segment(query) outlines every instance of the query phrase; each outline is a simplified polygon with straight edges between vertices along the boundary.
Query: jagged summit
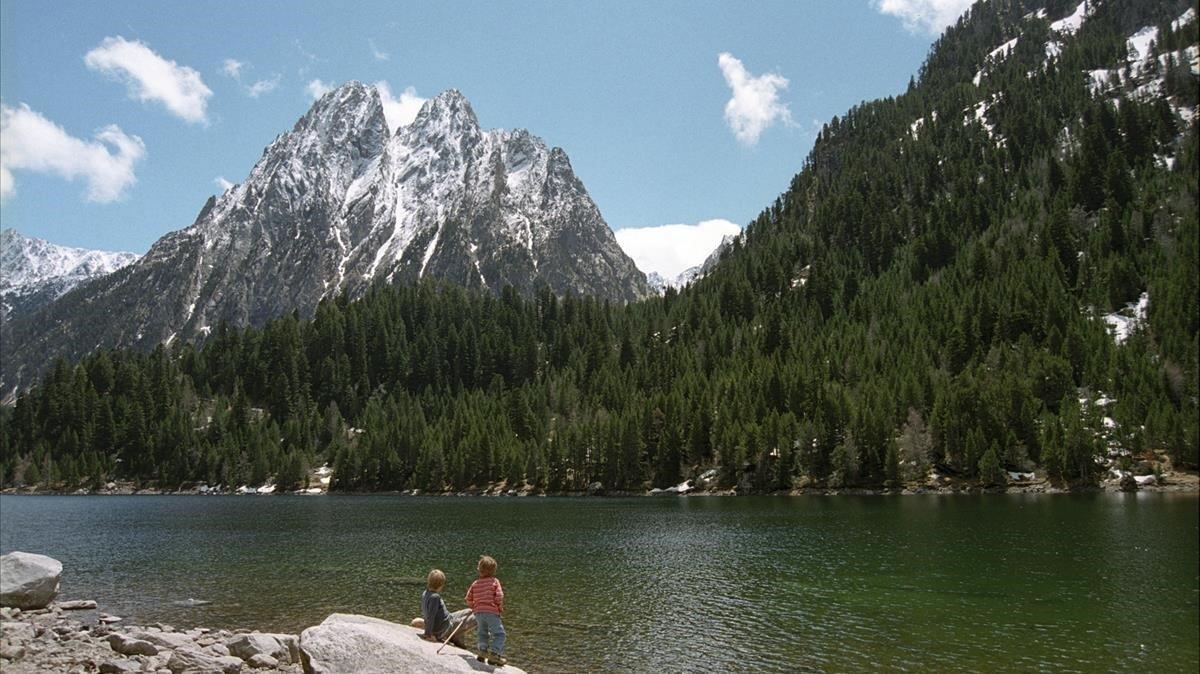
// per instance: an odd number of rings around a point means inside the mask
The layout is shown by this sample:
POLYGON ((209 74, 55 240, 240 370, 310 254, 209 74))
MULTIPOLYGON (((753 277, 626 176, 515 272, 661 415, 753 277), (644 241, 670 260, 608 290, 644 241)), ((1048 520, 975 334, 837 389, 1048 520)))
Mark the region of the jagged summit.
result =
POLYGON ((378 92, 371 86, 351 80, 321 96, 291 129, 271 142, 244 181, 206 202, 192 226, 161 237, 143 259, 118 276, 66 296, 37 315, 11 325, 17 347, 2 365, 5 385, 21 382, 56 356, 78 357, 98 347, 133 346, 148 349, 158 344, 204 337, 223 320, 235 325, 257 325, 294 309, 308 315, 321 299, 345 293, 356 296, 376 282, 406 283, 429 275, 496 293, 508 284, 526 292, 543 283, 555 292, 594 295, 623 303, 650 294, 645 278, 622 250, 561 148, 551 148, 529 131, 483 130, 464 94, 451 88, 426 102, 412 123, 390 133, 378 92))
POLYGON ((478 133, 480 129, 478 121, 472 106, 462 93, 456 89, 449 89, 426 101, 412 123, 408 126, 408 130, 442 131, 451 135, 458 135, 462 133, 478 133))

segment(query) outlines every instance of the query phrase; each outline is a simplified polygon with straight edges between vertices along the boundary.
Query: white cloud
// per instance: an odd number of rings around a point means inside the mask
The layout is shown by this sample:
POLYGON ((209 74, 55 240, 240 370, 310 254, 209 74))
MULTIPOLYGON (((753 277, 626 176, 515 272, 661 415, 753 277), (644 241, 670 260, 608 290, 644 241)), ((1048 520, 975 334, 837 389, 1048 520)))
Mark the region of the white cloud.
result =
POLYGON ((427 99, 418 96, 414 87, 406 87, 400 94, 399 98, 393 98, 390 87, 386 81, 377 81, 375 86, 380 95, 385 116, 390 130, 394 132, 398 127, 410 124, 415 118, 427 99))
POLYGON ((228 76, 236 79, 240 79, 241 71, 246 64, 234 59, 225 59, 222 65, 222 72, 228 76))
POLYGON ((874 0, 874 7, 882 13, 899 18, 910 32, 937 35, 947 27, 951 25, 973 4, 973 0, 874 0))
POLYGON ((100 45, 87 53, 84 59, 88 68, 101 72, 112 78, 126 83, 131 97, 144 101, 153 100, 159 101, 173 114, 190 123, 207 123, 206 112, 207 99, 213 94, 196 70, 161 57, 140 41, 129 41, 120 36, 105 38, 100 45))
POLYGON ((213 181, 222 191, 222 193, 228 190, 236 184, 228 180, 223 176, 218 176, 213 181))
POLYGON ((778 100, 778 92, 788 87, 788 80, 781 75, 769 73, 755 77, 748 72, 741 61, 728 53, 720 53, 718 59, 718 64, 733 95, 725 107, 725 119, 739 142, 749 146, 755 145, 763 131, 777 121, 790 125, 793 120, 787 106, 778 100))
POLYGON ((700 264, 715 250, 724 236, 737 234, 742 230, 736 223, 722 219, 712 219, 693 224, 670 224, 651 227, 619 229, 615 231, 617 241, 642 272, 657 272, 665 278, 672 279, 687 269, 700 264))
POLYGON ((0 103, 0 196, 7 198, 15 194, 14 170, 56 174, 69 180, 82 177, 87 183, 86 199, 96 202, 111 202, 121 198, 126 189, 137 182, 133 167, 145 154, 145 145, 139 137, 128 135, 115 125, 109 125, 96 132, 92 141, 81 140, 68 134, 64 129, 23 104, 15 108, 0 103))
POLYGON ((262 95, 270 92, 276 89, 280 83, 281 77, 278 73, 270 79, 259 80, 246 87, 246 94, 252 98, 257 98, 262 95))
POLYGON ((375 59, 379 61, 387 61, 391 58, 389 54, 378 49, 374 41, 369 39, 368 44, 375 59))
POLYGON ((316 99, 320 98, 333 89, 331 85, 326 83, 319 79, 313 79, 306 85, 305 90, 311 98, 316 99))

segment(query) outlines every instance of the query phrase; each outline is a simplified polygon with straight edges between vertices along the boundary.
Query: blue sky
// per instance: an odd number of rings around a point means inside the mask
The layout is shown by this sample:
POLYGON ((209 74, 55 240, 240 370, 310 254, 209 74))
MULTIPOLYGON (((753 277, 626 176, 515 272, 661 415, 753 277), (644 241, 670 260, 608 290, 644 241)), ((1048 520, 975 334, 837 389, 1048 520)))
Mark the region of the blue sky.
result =
POLYGON ((400 115, 446 88, 458 88, 468 97, 483 127, 526 128, 563 149, 614 230, 724 220, 744 225, 783 190, 800 167, 822 122, 860 101, 902 92, 941 28, 965 8, 966 0, 825 0, 748 3, 718 2, 335 3, 325 2, 42 2, 7 0, 0 4, 0 95, 4 109, 1 223, 24 233, 68 245, 144 252, 160 235, 189 225, 221 178, 238 183, 275 136, 289 129, 311 104, 313 90, 352 79, 386 83, 400 115))

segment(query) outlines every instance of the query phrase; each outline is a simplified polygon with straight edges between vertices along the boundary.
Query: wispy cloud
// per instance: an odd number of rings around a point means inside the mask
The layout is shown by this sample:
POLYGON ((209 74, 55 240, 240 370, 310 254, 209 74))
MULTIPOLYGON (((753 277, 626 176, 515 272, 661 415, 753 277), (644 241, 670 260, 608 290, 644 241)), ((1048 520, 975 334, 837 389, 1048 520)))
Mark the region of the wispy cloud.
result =
POLYGON ((246 64, 235 59, 230 58, 223 61, 222 68, 222 72, 229 77, 240 80, 241 70, 246 64))
POLYGON ((326 83, 319 79, 313 79, 307 83, 305 90, 310 97, 315 100, 323 96, 334 88, 330 84, 326 83))
POLYGON ((722 219, 712 219, 693 224, 671 224, 649 227, 620 229, 615 231, 615 236, 622 248, 633 260, 639 269, 645 273, 656 272, 668 279, 674 278, 687 269, 700 264, 713 252, 724 236, 737 234, 742 230, 736 223, 722 219))
POLYGON ((83 140, 70 135, 61 127, 23 104, 13 108, 0 103, 0 135, 4 139, 0 146, 0 196, 7 199, 15 194, 16 188, 13 171, 24 170, 34 172, 55 174, 69 180, 81 178, 87 183, 86 198, 90 201, 105 203, 120 199, 128 188, 137 182, 133 165, 145 156, 145 143, 137 136, 126 135, 117 125, 109 125, 96 132, 92 141, 83 140))
POLYGON ((275 90, 281 82, 281 75, 277 74, 268 79, 259 80, 246 87, 246 94, 252 98, 257 98, 262 95, 275 90))
POLYGON ((751 75, 740 60, 726 52, 718 55, 718 64, 732 95, 725 107, 725 119, 738 141, 750 147, 757 143, 762 132, 777 121, 790 125, 793 121, 787 105, 779 101, 779 91, 788 87, 788 80, 779 74, 769 73, 758 76, 751 75))
POLYGON ((375 86, 380 95, 385 115, 390 130, 394 132, 398 127, 409 124, 415 119, 426 99, 418 96, 414 87, 406 87, 400 94, 398 98, 393 97, 387 81, 377 81, 375 86))
POLYGON ((132 97, 142 101, 159 101, 173 114, 189 123, 207 123, 206 104, 212 93, 196 70, 164 58, 139 41, 131 41, 119 36, 105 38, 100 45, 87 53, 84 60, 87 67, 126 84, 132 97))
POLYGON ((235 184, 227 179, 223 176, 218 176, 213 181, 222 191, 222 193, 232 188, 235 184))
POLYGON ((374 41, 368 38, 368 44, 374 58, 379 61, 388 61, 390 57, 389 53, 379 50, 374 41))
MULTIPOLYGON (((281 82, 281 75, 277 73, 271 77, 260 79, 248 85, 241 86, 244 92, 249 98, 257 98, 275 90, 281 82)), ((252 69, 251 65, 231 58, 224 60, 221 71, 241 84, 243 71, 252 69)))
POLYGON ((909 32, 937 35, 943 30, 954 23, 972 4, 974 0, 874 0, 874 6, 881 13, 899 18, 909 32))

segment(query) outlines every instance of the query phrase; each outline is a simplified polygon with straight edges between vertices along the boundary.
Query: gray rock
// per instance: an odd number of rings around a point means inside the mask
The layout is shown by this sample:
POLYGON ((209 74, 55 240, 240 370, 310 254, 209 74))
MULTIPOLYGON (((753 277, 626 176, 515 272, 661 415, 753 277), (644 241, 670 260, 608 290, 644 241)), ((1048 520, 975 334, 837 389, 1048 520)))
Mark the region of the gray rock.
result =
POLYGON ((71 601, 61 602, 55 605, 58 608, 62 610, 91 610, 97 608, 97 602, 93 600, 73 600, 71 601))
POLYGON ((254 633, 237 636, 225 642, 231 655, 247 660, 258 654, 268 655, 285 664, 290 664, 299 661, 299 647, 298 638, 294 635, 254 633))
POLYGON ((57 560, 43 555, 15 551, 11 553, 0 556, 0 605, 24 610, 45 608, 57 594, 63 565, 57 560))
POLYGON ((226 656, 231 655, 229 648, 222 643, 214 643, 208 646, 208 650, 218 656, 226 656))
MULTIPOLYGON (((440 654, 436 653, 440 645, 420 639, 420 632, 411 627, 366 616, 334 613, 319 625, 304 630, 300 636, 300 648, 305 674, 329 674, 347 672, 366 674, 465 674, 477 671, 475 658, 471 652, 448 645, 440 654)), ((522 670, 510 666, 503 669, 503 674, 524 674, 522 670)))
POLYGON ((16 643, 11 643, 6 640, 0 640, 0 659, 13 660, 18 660, 25 656, 26 650, 22 644, 16 643))
POLYGON ((130 635, 135 638, 149 642, 161 648, 170 649, 175 649, 185 647, 192 647, 196 644, 186 634, 148 630, 133 631, 130 635))
POLYGON ((131 674, 141 671, 141 664, 132 660, 118 659, 114 659, 105 662, 100 665, 99 670, 100 674, 131 674))
POLYGON ((33 624, 22 622, 5 622, 0 625, 0 636, 11 642, 19 642, 33 640, 37 635, 37 630, 33 624))
POLYGON ((213 656, 191 648, 181 648, 174 652, 167 664, 168 669, 174 674, 193 674, 221 672, 225 674, 236 674, 241 671, 244 663, 241 659, 229 656, 213 656))
POLYGON ((261 669, 273 669, 278 667, 280 663, 277 659, 265 654, 258 654, 253 656, 246 661, 252 668, 261 669))
POLYGON ((114 633, 109 635, 106 640, 115 652, 125 655, 145 655, 149 656, 156 655, 159 651, 159 647, 150 642, 127 635, 118 633, 114 633))
POLYGON ((106 624, 113 624, 111 623, 121 622, 123 618, 105 613, 100 613, 97 619, 99 623, 106 624))

